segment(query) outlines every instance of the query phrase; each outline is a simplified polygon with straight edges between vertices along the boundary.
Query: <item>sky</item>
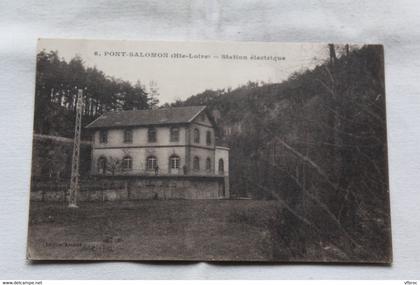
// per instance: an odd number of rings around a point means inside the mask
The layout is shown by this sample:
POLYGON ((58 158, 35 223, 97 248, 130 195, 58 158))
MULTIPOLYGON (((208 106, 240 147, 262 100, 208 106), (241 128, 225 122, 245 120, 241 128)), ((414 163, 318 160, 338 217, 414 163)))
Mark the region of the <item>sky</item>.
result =
POLYGON ((235 88, 245 84, 249 81, 258 82, 275 83, 285 81, 293 72, 300 72, 314 67, 324 61, 328 55, 327 44, 317 44, 242 42, 172 42, 138 41, 86 40, 40 39, 38 43, 38 50, 58 51, 59 56, 68 61, 77 55, 81 57, 85 65, 89 67, 95 67, 108 75, 135 83, 139 81, 149 90, 150 82, 154 81, 158 88, 160 104, 173 102, 178 99, 182 100, 209 89, 220 89, 235 88))

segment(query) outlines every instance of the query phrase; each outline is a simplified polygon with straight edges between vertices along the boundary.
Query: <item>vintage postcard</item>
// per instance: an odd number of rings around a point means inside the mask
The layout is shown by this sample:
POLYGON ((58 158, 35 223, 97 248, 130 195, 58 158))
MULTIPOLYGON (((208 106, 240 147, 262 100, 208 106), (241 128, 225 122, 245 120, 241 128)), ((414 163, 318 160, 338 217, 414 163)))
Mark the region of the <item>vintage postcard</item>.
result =
POLYGON ((40 39, 37 52, 32 165, 27 258, 31 260, 141 260, 307 262, 392 263, 388 174, 383 46, 379 45, 273 43, 243 42, 171 42, 40 39))

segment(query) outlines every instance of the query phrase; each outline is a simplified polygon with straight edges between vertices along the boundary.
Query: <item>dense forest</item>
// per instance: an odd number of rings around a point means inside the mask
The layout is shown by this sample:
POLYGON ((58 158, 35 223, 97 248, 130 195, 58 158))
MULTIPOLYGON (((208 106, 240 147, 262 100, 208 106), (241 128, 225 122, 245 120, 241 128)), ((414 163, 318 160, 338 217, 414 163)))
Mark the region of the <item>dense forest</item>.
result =
POLYGON ((381 46, 367 46, 337 54, 335 46, 329 44, 330 60, 304 73, 293 75, 284 83, 263 85, 251 82, 239 88, 231 90, 208 90, 173 105, 207 105, 211 114, 218 123, 219 142, 230 146, 230 169, 231 191, 234 196, 261 199, 276 199, 288 210, 290 226, 288 234, 278 233, 290 247, 305 256, 312 249, 302 239, 312 244, 311 232, 315 240, 320 240, 320 245, 346 258, 349 253, 368 257, 367 250, 374 252, 379 257, 389 257, 389 250, 380 251, 390 244, 387 233, 390 229, 388 211, 389 207, 384 78, 383 51, 381 46), (309 228, 292 226, 294 222, 306 223, 309 228))
POLYGON ((136 84, 126 81, 108 76, 94 67, 85 67, 84 63, 81 58, 76 56, 68 62, 61 58, 57 52, 53 51, 48 52, 42 51, 37 54, 36 78, 34 132, 40 134, 56 135, 67 137, 73 137, 73 130, 78 89, 84 89, 84 106, 82 123, 85 125, 106 111, 119 110, 146 109, 156 107, 158 103, 157 94, 152 92, 147 93, 145 86, 138 81, 136 84))

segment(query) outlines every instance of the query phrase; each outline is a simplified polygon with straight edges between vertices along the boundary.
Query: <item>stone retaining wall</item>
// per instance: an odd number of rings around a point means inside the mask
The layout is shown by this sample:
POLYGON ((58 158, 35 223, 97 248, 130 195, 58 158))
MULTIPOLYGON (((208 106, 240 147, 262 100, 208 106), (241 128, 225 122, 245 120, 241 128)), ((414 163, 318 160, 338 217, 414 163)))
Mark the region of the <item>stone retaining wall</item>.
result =
MULTIPOLYGON (((220 199, 229 198, 228 188, 224 177, 203 177, 181 176, 175 177, 167 176, 149 177, 98 177, 92 181, 82 181, 78 195, 78 201, 111 201, 128 200, 151 199, 220 199)), ((42 183, 32 182, 31 201, 42 201, 65 202, 68 198, 68 185, 61 183, 42 183)))

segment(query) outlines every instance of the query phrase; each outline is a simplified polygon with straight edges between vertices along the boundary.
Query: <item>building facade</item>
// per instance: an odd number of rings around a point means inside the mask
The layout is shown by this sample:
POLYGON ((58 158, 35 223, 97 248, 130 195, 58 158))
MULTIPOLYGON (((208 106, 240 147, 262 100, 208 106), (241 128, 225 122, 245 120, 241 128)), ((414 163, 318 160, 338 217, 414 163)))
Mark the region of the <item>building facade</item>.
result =
POLYGON ((185 181, 192 177, 203 177, 224 179, 224 197, 228 196, 229 158, 229 151, 227 147, 216 146, 215 125, 213 121, 208 115, 204 106, 189 106, 152 110, 143 110, 112 112, 104 114, 90 124, 86 128, 92 130, 92 159, 91 174, 96 175, 108 176, 113 175, 124 175, 140 177, 146 177, 165 178, 178 176, 183 178, 176 181, 185 181))

